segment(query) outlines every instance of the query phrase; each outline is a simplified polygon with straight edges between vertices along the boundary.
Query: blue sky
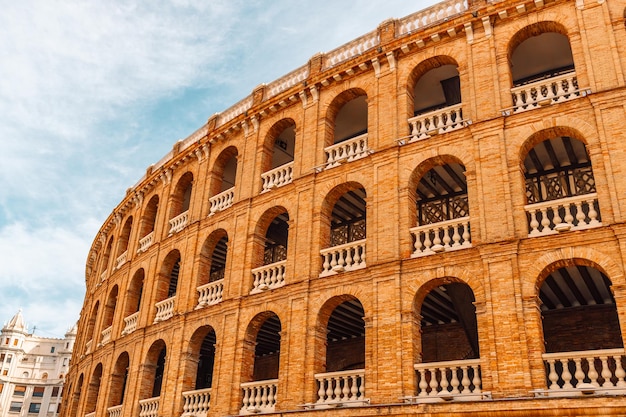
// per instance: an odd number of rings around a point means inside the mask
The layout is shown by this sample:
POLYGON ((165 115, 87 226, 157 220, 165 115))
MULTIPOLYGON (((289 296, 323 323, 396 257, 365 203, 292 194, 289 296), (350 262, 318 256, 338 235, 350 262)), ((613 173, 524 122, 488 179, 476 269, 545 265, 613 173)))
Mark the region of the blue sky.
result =
POLYGON ((372 30, 388 18, 400 18, 436 3, 432 0, 372 0, 262 1, 248 0, 92 1, 27 1, 5 3, 0 14, 0 249, 0 322, 7 322, 20 307, 30 328, 39 336, 60 337, 78 318, 84 295, 85 259, 98 229, 129 188, 145 173, 145 169, 165 155, 176 141, 190 135, 214 113, 222 111, 249 94, 255 86, 272 81, 306 63, 315 53, 328 51, 372 30))

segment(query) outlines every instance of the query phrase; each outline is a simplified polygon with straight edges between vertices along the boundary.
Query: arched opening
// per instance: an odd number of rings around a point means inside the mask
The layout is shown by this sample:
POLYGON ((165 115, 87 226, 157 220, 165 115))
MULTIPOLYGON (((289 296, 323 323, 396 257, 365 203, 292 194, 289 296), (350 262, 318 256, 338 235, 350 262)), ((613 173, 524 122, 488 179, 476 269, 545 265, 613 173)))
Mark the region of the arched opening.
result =
MULTIPOLYGON (((563 135, 555 135, 536 144, 524 155, 523 170, 525 179, 527 204, 526 208, 529 236, 542 235, 597 226, 601 220, 592 165, 584 143, 572 137, 563 135), (554 204, 544 204, 553 200, 554 204)), ((535 141, 530 140, 529 146, 535 141)))
POLYGON ((145 273, 143 268, 136 271, 132 278, 126 295, 124 317, 124 328, 121 335, 125 335, 131 333, 136 330, 143 292, 144 286, 145 273))
POLYGON ((75 386, 73 393, 70 388, 71 395, 68 415, 75 417, 78 415, 78 409, 80 402, 83 387, 84 375, 81 373, 75 386))
POLYGON ((238 150, 234 147, 228 147, 219 155, 215 162, 212 172, 210 206, 210 216, 229 207, 233 204, 235 183, 237 174, 237 166, 238 150))
POLYGON ((143 367, 142 383, 140 390, 140 399, 145 399, 159 397, 161 393, 165 371, 167 349, 164 340, 158 340, 153 343, 148 352, 143 367))
POLYGON ((277 288, 285 284, 285 271, 287 255, 289 220, 289 214, 281 207, 272 208, 262 216, 257 227, 257 232, 260 236, 263 232, 262 244, 257 244, 255 249, 259 255, 255 263, 260 266, 252 269, 253 281, 253 287, 251 293, 257 293, 268 289, 277 288))
POLYGON ((104 307, 104 312, 103 328, 102 333, 101 344, 106 344, 111 340, 112 328, 118 296, 118 287, 116 284, 110 292, 106 303, 104 307))
POLYGON ((228 236, 225 230, 219 229, 210 234, 204 244, 200 253, 200 270, 197 290, 199 294, 198 305, 203 306, 216 304, 222 301, 225 272, 228 248, 228 236))
POLYGON ((532 109, 541 105, 545 105, 574 98, 579 96, 578 87, 572 52, 567 32, 564 27, 554 22, 540 22, 524 28, 515 34, 509 44, 509 57, 511 76, 513 84, 512 95, 515 112, 532 109))
POLYGON ((242 370, 242 406, 241 410, 245 412, 274 411, 277 393, 279 369, 281 334, 281 321, 275 313, 269 311, 256 315, 248 326, 245 337, 242 370))
POLYGON ((344 92, 334 99, 327 112, 328 128, 325 150, 327 169, 368 155, 367 137, 368 125, 368 111, 367 94, 362 89, 352 89, 344 92))
POLYGON ((416 395, 424 397, 447 396, 468 396, 477 395, 481 392, 482 386, 480 371, 480 354, 474 292, 468 285, 453 278, 448 278, 430 283, 416 295, 415 305, 416 323, 420 328, 415 334, 422 334, 416 359, 415 368, 418 388, 416 395))
POLYGON ((190 205, 193 182, 193 174, 190 172, 186 172, 179 180, 170 198, 170 203, 169 224, 170 226, 168 234, 176 233, 183 229, 187 225, 188 219, 188 213, 190 205))
POLYGON ((138 252, 142 252, 148 249, 153 241, 153 234, 155 227, 159 202, 159 197, 155 195, 150 198, 150 199, 142 215, 141 220, 139 248, 138 252))
POLYGON ((172 250, 167 256, 163 262, 161 269, 158 276, 156 294, 157 301, 156 306, 157 311, 156 315, 155 322, 161 321, 169 319, 173 315, 174 303, 178 285, 181 262, 180 252, 177 250, 172 250))
POLYGON ((111 237, 108 242, 105 250, 103 254, 101 268, 102 274, 101 272, 100 280, 103 281, 106 277, 109 265, 110 257, 112 252, 113 244, 113 238, 111 237))
POLYGON ((321 251, 323 265, 321 276, 330 275, 340 272, 365 268, 366 218, 366 191, 360 184, 350 183, 335 188, 326 198, 325 205, 332 205, 332 209, 328 210, 323 225, 323 236, 327 236, 328 248, 321 251))
POLYGON ((95 368, 89 383, 85 407, 86 414, 93 413, 96 409, 102 375, 102 364, 99 363, 95 368))
MULTIPOLYGON (((434 166, 424 173, 419 180, 415 189, 415 195, 417 226, 411 229, 414 247, 413 257, 462 248, 471 246, 470 225, 470 217, 465 169, 463 165, 457 162, 449 161, 434 166)), ((413 175, 419 175, 420 167, 413 175)))
POLYGON ((291 119, 284 119, 274 125, 268 134, 266 139, 262 158, 263 162, 262 173, 262 192, 268 191, 274 188, 290 183, 292 179, 293 164, 295 148, 295 133, 296 127, 295 122, 291 119))
POLYGON ((129 370, 129 356, 127 352, 124 352, 119 355, 114 367, 113 372, 111 375, 111 381, 109 391, 109 400, 108 407, 112 407, 124 404, 124 399, 128 382, 129 370))
POLYGON ((542 324, 545 347, 544 362, 546 369, 546 382, 549 390, 565 390, 589 384, 593 387, 614 388, 625 376, 626 357, 623 353, 623 343, 616 305, 611 289, 612 282, 604 273, 586 261, 568 260, 549 267, 546 275, 538 290, 541 306, 542 324))
POLYGON ((133 220, 131 215, 125 222, 120 235, 118 242, 118 248, 116 258, 116 268, 120 268, 127 260, 127 253, 132 226, 133 220))
POLYGON ((89 319, 87 323, 87 328, 85 333, 87 342, 85 348, 85 354, 89 354, 92 350, 93 336, 95 331, 98 315, 99 305, 99 301, 96 301, 91 313, 89 319))

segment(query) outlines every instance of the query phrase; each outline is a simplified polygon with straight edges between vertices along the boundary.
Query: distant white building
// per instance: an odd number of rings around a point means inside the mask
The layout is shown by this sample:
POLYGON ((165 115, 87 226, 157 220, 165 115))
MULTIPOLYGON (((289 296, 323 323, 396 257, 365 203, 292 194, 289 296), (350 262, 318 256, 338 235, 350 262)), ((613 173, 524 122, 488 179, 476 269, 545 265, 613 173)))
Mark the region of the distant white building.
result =
POLYGON ((46 338, 29 334, 26 327, 20 310, 2 329, 0 333, 0 417, 26 416, 55 417, 60 411, 61 400, 64 378, 69 368, 70 359, 76 336, 76 325, 65 334, 65 338, 46 338))

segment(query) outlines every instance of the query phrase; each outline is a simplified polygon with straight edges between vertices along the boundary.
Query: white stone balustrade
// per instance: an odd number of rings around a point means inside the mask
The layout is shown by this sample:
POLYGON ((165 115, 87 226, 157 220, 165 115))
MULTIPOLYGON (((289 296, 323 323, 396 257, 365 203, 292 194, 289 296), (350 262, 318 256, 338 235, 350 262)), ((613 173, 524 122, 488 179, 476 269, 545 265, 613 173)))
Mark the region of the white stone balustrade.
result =
POLYGON ((139 400, 139 406, 140 408, 139 417, 158 417, 158 411, 159 407, 160 397, 154 397, 146 399, 139 400))
POLYGON ((318 387, 318 399, 314 406, 317 408, 321 405, 337 405, 340 403, 345 406, 355 406, 364 405, 369 402, 365 395, 365 381, 364 377, 365 373, 364 369, 314 374, 318 387))
POLYGON ((447 399, 468 400, 473 399, 482 398, 482 385, 480 373, 480 359, 473 359, 469 360, 450 361, 414 364, 418 385, 416 402, 424 402, 443 401, 447 399))
POLYGON ((338 272, 358 270, 366 267, 366 239, 360 240, 324 249, 320 251, 323 261, 323 269, 319 277, 337 274, 338 272))
POLYGON ((174 308, 175 296, 166 299, 162 301, 156 303, 155 306, 157 311, 156 316, 154 322, 155 323, 169 319, 173 316, 174 308))
POLYGON ((199 295, 197 308, 201 308, 209 305, 213 305, 218 303, 222 301, 224 284, 224 280, 218 280, 220 281, 211 282, 207 284, 197 287, 199 295))
POLYGON ((408 16, 399 20, 399 34, 402 35, 416 31, 444 20, 466 11, 468 10, 468 0, 449 0, 436 4, 436 5, 408 16))
POLYGON ((441 252, 466 248, 471 247, 470 222, 470 217, 466 216, 460 218, 414 227, 409 230, 413 236, 415 241, 414 246, 414 251, 411 257, 417 257, 441 252))
POLYGON ((93 340, 89 340, 85 345, 85 354, 89 354, 90 353, 92 348, 93 340))
POLYGON ((108 417, 121 417, 122 415, 122 409, 123 405, 119 405, 115 406, 107 408, 108 417))
POLYGON ((169 220, 170 229, 168 233, 170 235, 177 233, 184 229, 188 223, 189 212, 188 210, 169 220))
POLYGON ((262 193, 266 192, 278 187, 288 184, 292 182, 293 168, 293 161, 283 165, 266 172, 262 174, 262 193))
POLYGON ((544 79, 539 81, 512 88, 511 91, 513 102, 513 112, 518 113, 536 108, 540 106, 567 101, 573 99, 586 95, 587 94, 579 90, 576 74, 573 70, 572 72, 544 79))
POLYGON ((267 93, 267 99, 275 96, 288 89, 305 81, 309 74, 309 65, 305 65, 301 67, 266 85, 266 89, 267 93))
POLYGON ((276 405, 278 380, 274 379, 272 380, 267 380, 250 382, 241 384, 241 388, 243 392, 243 399, 240 414, 244 415, 262 412, 273 412, 276 405))
POLYGON ((89 413, 85 414, 85 417, 95 417, 96 413, 94 412, 89 413))
POLYGON ((184 392, 182 393, 184 401, 182 417, 205 417, 210 407, 211 387, 206 389, 202 389, 184 392))
POLYGON ((324 60, 323 69, 325 70, 350 59, 378 45, 380 41, 377 30, 374 30, 329 52, 324 55, 324 60))
POLYGON ((154 232, 152 232, 147 235, 141 239, 139 241, 139 247, 137 251, 139 253, 145 252, 148 248, 152 245, 154 237, 154 232))
POLYGON ((100 282, 104 282, 106 279, 108 270, 104 270, 100 276, 100 282))
POLYGON ((570 230, 578 230, 601 226, 595 206, 597 205, 597 192, 583 195, 548 201, 527 205, 524 207, 528 217, 529 237, 539 236, 553 234, 570 230))
POLYGON ((448 132, 462 128, 468 123, 462 119, 462 104, 458 104, 419 115, 418 115, 407 120, 411 128, 411 137, 409 142, 413 142, 422 139, 430 137, 436 134, 448 132))
POLYGON ((105 345, 106 343, 110 342, 112 333, 112 326, 110 326, 108 327, 102 331, 101 336, 101 345, 105 345))
POLYGON ((209 216, 213 215, 219 211, 222 211, 232 206, 234 199, 234 187, 215 195, 209 199, 210 205, 210 211, 209 216))
POLYGON ((253 269, 252 268, 253 284, 253 288, 250 293, 251 294, 259 293, 266 290, 280 287, 285 284, 285 271, 286 261, 284 260, 253 269))
POLYGON ((125 326, 122 332, 122 335, 126 335, 131 333, 135 331, 137 327, 138 322, 139 312, 136 312, 124 318, 125 326))
POLYGON ((119 269, 120 268, 126 263, 127 259, 128 251, 124 251, 120 256, 116 258, 115 267, 115 269, 119 269))
POLYGON ((626 351, 622 349, 612 349, 588 351, 550 353, 542 355, 546 367, 547 387, 547 396, 566 396, 596 393, 606 395, 606 394, 621 395, 626 394, 626 372, 623 365, 626 360, 626 351))
POLYGON ((367 156, 369 153, 367 142, 368 135, 366 133, 325 148, 326 158, 326 169, 338 166, 344 162, 350 162, 367 156))

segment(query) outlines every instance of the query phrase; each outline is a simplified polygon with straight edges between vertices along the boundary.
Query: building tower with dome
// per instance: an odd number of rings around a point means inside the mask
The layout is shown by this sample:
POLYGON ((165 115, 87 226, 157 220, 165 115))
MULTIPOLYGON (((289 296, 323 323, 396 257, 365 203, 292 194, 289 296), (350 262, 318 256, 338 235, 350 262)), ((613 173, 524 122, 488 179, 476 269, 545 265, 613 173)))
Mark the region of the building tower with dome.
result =
POLYGON ((334 417, 386 415, 471 416, 626 416, 626 146, 626 9, 618 0, 447 0, 403 18, 384 21, 375 29, 327 53, 315 55, 301 67, 268 84, 261 84, 235 105, 215 115, 153 165, 127 191, 95 236, 86 264, 86 292, 62 413, 64 417, 198 417, 260 414, 334 417))

